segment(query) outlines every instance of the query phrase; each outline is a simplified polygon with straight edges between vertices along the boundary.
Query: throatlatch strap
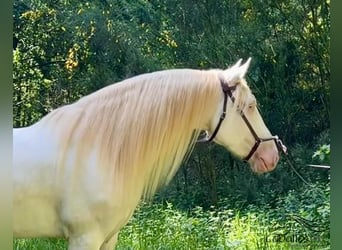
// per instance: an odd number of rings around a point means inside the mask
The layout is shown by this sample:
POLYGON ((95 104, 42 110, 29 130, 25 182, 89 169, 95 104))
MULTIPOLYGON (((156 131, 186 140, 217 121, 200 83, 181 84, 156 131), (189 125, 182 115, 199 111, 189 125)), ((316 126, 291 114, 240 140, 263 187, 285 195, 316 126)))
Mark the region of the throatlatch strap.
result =
POLYGON ((198 141, 201 142, 211 142, 216 136, 224 119, 225 119, 226 115, 227 108, 228 96, 229 96, 234 104, 235 97, 232 95, 232 90, 233 92, 236 88, 236 86, 231 86, 231 87, 222 80, 220 80, 221 86, 223 91, 224 97, 223 107, 221 115, 218 123, 215 129, 212 134, 209 138, 205 138, 201 140, 198 141))

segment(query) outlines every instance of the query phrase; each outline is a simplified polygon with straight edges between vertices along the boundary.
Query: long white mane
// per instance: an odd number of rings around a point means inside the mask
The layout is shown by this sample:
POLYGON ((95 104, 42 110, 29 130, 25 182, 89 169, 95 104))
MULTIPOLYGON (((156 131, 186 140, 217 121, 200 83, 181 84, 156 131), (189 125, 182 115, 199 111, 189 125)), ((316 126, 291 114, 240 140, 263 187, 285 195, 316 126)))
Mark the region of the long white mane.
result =
MULTIPOLYGON (((106 87, 81 99, 73 104, 64 106, 55 110, 42 119, 41 123, 53 129, 56 136, 60 138, 60 156, 56 161, 59 171, 63 172, 66 164, 74 164, 74 176, 82 175, 82 168, 87 164, 92 164, 106 173, 106 181, 117 194, 128 195, 134 193, 138 197, 149 197, 154 194, 157 188, 171 179, 179 167, 186 154, 191 151, 202 126, 209 126, 209 116, 215 113, 222 96, 222 92, 219 79, 224 71, 218 70, 212 70, 204 71, 185 69, 168 70, 137 76, 106 87)), ((246 94, 249 89, 245 82, 242 80, 234 84, 241 83, 241 85, 236 104, 240 106, 244 98, 238 97, 246 94)))

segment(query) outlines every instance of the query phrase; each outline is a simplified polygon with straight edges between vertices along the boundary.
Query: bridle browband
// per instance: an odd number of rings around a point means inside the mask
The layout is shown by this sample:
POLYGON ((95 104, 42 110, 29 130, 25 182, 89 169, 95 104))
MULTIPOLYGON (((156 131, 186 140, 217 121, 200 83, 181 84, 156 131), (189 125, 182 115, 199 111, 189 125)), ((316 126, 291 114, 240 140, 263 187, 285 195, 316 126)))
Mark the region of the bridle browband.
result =
MULTIPOLYGON (((253 155, 254 154, 261 143, 264 142, 273 140, 275 143, 279 151, 283 152, 283 153, 287 154, 287 149, 285 145, 284 145, 277 135, 266 138, 260 138, 255 131, 247 118, 244 113, 241 109, 240 114, 245 123, 249 129, 255 140, 254 146, 251 149, 247 156, 243 158, 243 161, 247 162, 253 155)), ((224 96, 223 109, 221 114, 220 119, 215 129, 210 137, 207 136, 206 138, 198 140, 200 141, 198 142, 209 142, 213 140, 216 136, 219 130, 222 123, 226 116, 228 98, 228 96, 231 100, 233 104, 235 101, 235 97, 233 96, 233 92, 236 88, 236 85, 232 86, 229 86, 225 81, 221 79, 220 81, 222 89, 224 96)))

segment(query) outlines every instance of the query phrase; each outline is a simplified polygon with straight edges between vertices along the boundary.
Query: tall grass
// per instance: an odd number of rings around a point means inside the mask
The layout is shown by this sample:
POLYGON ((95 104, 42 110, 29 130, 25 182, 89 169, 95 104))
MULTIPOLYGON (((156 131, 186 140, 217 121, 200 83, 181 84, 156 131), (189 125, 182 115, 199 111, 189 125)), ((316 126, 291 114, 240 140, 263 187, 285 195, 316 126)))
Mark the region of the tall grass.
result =
MULTIPOLYGON (((257 249, 329 249, 329 219, 330 211, 328 185, 325 191, 319 186, 321 200, 315 197, 316 204, 309 203, 309 196, 313 195, 314 190, 310 190, 295 196, 290 192, 287 197, 280 198, 276 208, 250 206, 244 211, 229 209, 222 204, 220 208, 211 207, 208 211, 198 207, 185 211, 177 209, 170 203, 141 204, 130 221, 120 232, 118 244, 116 249, 139 249, 143 250, 160 249, 166 250, 203 249, 232 249, 236 250, 257 249)), ((14 243, 14 249, 67 249, 65 240, 29 239, 16 239, 14 243)))
POLYGON ((118 249, 177 249, 181 250, 186 249, 237 249, 235 250, 257 249, 329 249, 329 240, 328 235, 315 235, 310 231, 306 230, 301 224, 291 219, 290 214, 287 218, 279 214, 276 219, 273 211, 256 211, 256 208, 251 208, 251 212, 241 213, 237 211, 229 210, 218 210, 214 208, 204 212, 201 206, 187 212, 177 210, 173 208, 172 204, 168 203, 165 205, 157 204, 141 206, 134 217, 121 233, 119 239, 118 249))

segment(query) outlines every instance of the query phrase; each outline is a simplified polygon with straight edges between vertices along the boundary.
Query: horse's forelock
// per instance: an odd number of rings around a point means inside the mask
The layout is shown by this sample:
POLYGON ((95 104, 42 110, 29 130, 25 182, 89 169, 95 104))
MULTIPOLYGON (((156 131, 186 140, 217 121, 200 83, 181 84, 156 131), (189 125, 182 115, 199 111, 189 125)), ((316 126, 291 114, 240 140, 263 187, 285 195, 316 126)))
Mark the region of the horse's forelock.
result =
POLYGON ((234 105, 234 109, 237 110, 244 110, 246 106, 247 105, 248 105, 249 96, 251 95, 251 91, 245 79, 240 79, 236 84, 238 87, 238 92, 236 96, 236 101, 234 105))
POLYGON ((238 69, 240 61, 238 61, 237 64, 223 71, 219 72, 220 78, 225 80, 229 86, 236 86, 236 92, 233 93, 235 97, 235 102, 233 108, 235 111, 238 110, 243 110, 246 106, 248 104, 248 100, 251 94, 251 91, 249 87, 245 78, 241 76, 239 72, 236 72, 240 69, 238 69))

